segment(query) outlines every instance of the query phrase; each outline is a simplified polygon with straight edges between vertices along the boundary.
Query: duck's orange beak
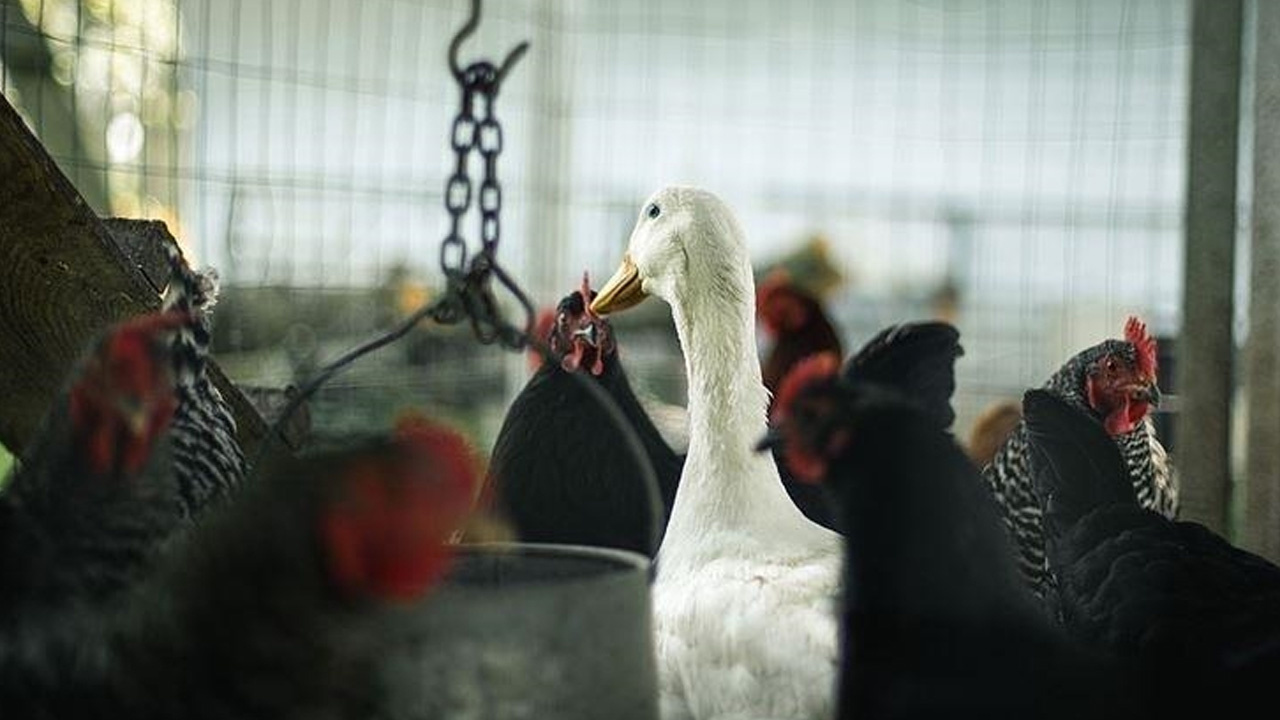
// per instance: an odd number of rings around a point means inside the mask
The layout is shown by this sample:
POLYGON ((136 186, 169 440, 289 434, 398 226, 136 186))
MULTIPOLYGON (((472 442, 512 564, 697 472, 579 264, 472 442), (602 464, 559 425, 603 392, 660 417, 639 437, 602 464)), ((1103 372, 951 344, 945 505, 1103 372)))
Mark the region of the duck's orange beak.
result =
POLYGON ((642 302, 647 296, 643 289, 638 269, 628 254, 624 255, 621 266, 600 290, 590 306, 591 312, 602 315, 624 310, 642 302))

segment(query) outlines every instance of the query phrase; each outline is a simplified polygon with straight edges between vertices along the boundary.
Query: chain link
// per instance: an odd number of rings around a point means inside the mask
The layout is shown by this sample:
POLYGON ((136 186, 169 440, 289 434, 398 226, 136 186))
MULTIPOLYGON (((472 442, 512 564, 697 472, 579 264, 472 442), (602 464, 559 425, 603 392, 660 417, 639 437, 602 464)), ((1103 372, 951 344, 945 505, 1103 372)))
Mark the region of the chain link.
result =
POLYGON ((253 463, 255 470, 283 438, 281 429, 298 407, 332 377, 362 357, 407 335, 422 319, 430 318, 441 324, 455 324, 468 317, 478 339, 483 343, 499 342, 510 348, 523 349, 533 325, 534 309, 526 294, 509 274, 497 263, 496 254, 500 240, 501 188, 497 175, 497 160, 503 148, 502 129, 494 112, 494 101, 505 75, 527 51, 528 43, 521 43, 508 54, 500 68, 484 60, 460 69, 456 56, 460 43, 474 31, 479 21, 479 0, 472 0, 471 18, 450 43, 449 67, 462 92, 461 104, 450 130, 449 144, 456 158, 453 173, 445 180, 444 205, 450 217, 449 231, 441 243, 440 263, 447 282, 444 293, 403 320, 400 324, 351 350, 319 369, 298 391, 277 418, 267 439, 261 445, 253 463), (462 225, 473 199, 473 183, 468 170, 471 152, 479 151, 485 168, 478 188, 482 250, 470 260, 462 225), (524 326, 518 328, 506 320, 493 289, 493 280, 520 304, 525 314, 524 326))
MULTIPOLYGON (((526 295, 498 263, 497 254, 501 238, 502 187, 498 178, 498 159, 504 147, 503 131, 495 112, 495 101, 504 75, 514 60, 509 59, 501 70, 485 60, 474 63, 454 74, 462 93, 460 107, 450 131, 450 144, 455 156, 454 172, 445 180, 444 207, 450 218, 449 230, 441 244, 440 265, 449 287, 431 315, 440 323, 455 323, 469 317, 478 340, 483 343, 498 343, 517 348, 524 346, 526 332, 533 324, 534 310, 526 295), (526 316, 523 328, 517 329, 505 320, 492 286, 494 279, 521 304, 526 316), (474 200, 478 210, 481 251, 470 259, 463 226, 474 200), (473 151, 481 156, 482 170, 478 190, 470 174, 470 162, 473 151)), ((523 49, 511 57, 518 58, 523 49)))

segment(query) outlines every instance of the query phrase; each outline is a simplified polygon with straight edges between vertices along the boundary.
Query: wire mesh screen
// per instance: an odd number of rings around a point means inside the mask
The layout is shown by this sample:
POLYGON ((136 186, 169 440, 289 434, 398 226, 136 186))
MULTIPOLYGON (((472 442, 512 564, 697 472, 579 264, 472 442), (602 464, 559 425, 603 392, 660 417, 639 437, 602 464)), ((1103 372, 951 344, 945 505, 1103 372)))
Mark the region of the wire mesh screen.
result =
MULTIPOLYGON (((1041 382, 1072 352, 1119 332, 1127 313, 1144 314, 1158 333, 1174 329, 1178 311, 1189 15, 1186 3, 1166 0, 938 0, 853 2, 492 0, 463 57, 499 57, 520 39, 534 44, 502 91, 497 108, 506 126, 504 257, 540 304, 551 304, 589 270, 596 279, 613 271, 641 201, 663 183, 690 183, 716 191, 737 210, 760 265, 781 262, 816 236, 826 303, 851 349, 884 324, 910 318, 945 316, 961 327, 967 354, 959 366, 959 432, 983 406, 1041 382)), ((448 41, 467 13, 467 3, 396 0, 3 0, 3 93, 21 109, 73 181, 100 213, 164 218, 200 260, 220 268, 227 289, 217 337, 219 356, 245 383, 284 384, 426 297, 441 279, 434 265, 445 224, 441 193, 450 162, 446 137, 458 94, 443 62, 448 41)), ((487 440, 525 374, 523 363, 439 332, 427 333, 336 381, 333 412, 355 423, 367 420, 349 400, 378 395, 380 409, 415 398, 453 407, 487 440)), ((675 343, 628 342, 624 327, 621 346, 639 382, 679 403, 681 365, 675 343)))

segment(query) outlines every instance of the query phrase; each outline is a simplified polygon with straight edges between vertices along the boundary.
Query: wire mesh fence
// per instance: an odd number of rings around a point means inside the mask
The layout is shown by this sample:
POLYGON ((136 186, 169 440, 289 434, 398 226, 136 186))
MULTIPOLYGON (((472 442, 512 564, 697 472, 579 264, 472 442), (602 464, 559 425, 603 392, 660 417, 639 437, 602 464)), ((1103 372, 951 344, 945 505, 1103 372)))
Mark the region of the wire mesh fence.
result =
MULTIPOLYGON (((983 406, 1039 383, 1075 350, 1119 333, 1126 314, 1141 313, 1160 334, 1175 330, 1179 295, 1189 9, 1170 0, 860 0, 853 2, 504 0, 487 2, 481 30, 462 49, 464 56, 498 57, 519 40, 532 40, 530 54, 505 85, 498 106, 506 127, 504 257, 542 305, 572 289, 585 268, 598 278, 614 269, 637 209, 651 191, 672 181, 700 185, 720 193, 740 214, 754 258, 773 263, 819 234, 839 283, 828 283, 826 301, 850 348, 890 321, 937 315, 952 319, 965 334, 957 400, 960 434, 983 406)), ((164 218, 198 259, 220 268, 226 289, 216 348, 233 376, 247 383, 283 385, 427 296, 441 282, 435 263, 446 220, 441 193, 449 168, 447 133, 458 95, 444 63, 446 45, 467 14, 467 2, 278 0, 2 0, 3 93, 20 108, 69 176, 99 213, 164 218)), ((450 406, 486 443, 525 373, 523 361, 467 345, 466 336, 428 332, 337 380, 318 414, 335 424, 368 422, 358 402, 385 409, 412 399, 450 406)), ((670 332, 635 327, 621 337, 632 375, 662 397, 679 403, 681 364, 670 332)))

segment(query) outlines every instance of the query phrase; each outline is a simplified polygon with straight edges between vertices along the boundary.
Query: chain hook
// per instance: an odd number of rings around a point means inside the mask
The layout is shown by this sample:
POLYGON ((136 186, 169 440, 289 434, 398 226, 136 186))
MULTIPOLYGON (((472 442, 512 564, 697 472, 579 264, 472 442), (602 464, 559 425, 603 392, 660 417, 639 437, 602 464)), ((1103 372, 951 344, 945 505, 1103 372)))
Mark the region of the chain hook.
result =
MULTIPOLYGON (((449 67, 456 81, 463 86, 467 85, 466 75, 471 66, 464 68, 458 63, 458 52, 461 45, 466 39, 474 33, 479 23, 481 11, 481 0, 471 0, 471 7, 469 19, 456 34, 449 45, 448 56, 449 67)), ((524 41, 511 50, 493 76, 493 93, 495 94, 505 76, 519 59, 525 54, 529 47, 528 41, 524 41)))

